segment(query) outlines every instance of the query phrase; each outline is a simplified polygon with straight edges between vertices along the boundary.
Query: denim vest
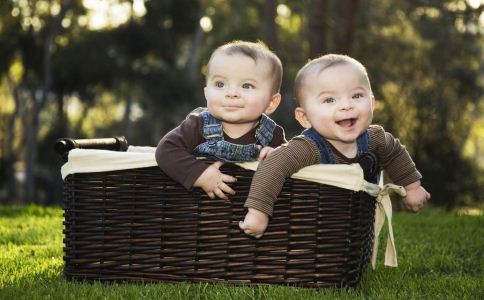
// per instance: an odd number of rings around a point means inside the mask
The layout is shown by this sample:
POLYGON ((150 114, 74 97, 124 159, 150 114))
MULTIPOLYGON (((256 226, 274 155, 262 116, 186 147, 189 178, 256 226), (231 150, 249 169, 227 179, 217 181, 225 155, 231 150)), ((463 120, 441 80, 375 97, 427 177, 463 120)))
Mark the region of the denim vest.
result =
POLYGON ((274 130, 277 124, 274 121, 264 114, 261 116, 258 127, 256 130, 255 137, 257 143, 245 145, 234 144, 226 141, 223 137, 223 130, 221 122, 212 116, 209 112, 205 110, 200 113, 203 119, 203 136, 206 141, 195 148, 193 152, 196 156, 210 156, 227 161, 249 161, 256 160, 260 151, 260 146, 264 147, 269 145, 273 137, 274 130))
MULTIPOLYGON (((365 180, 369 181, 373 183, 378 183, 380 174, 380 168, 376 156, 369 151, 370 137, 367 129, 366 131, 359 136, 356 141, 357 143, 357 152, 358 162, 361 166, 363 168, 365 180)), ((325 164, 335 164, 334 154, 331 147, 326 139, 314 130, 311 128, 303 131, 301 134, 311 139, 316 145, 319 151, 320 157, 320 163, 325 164)))

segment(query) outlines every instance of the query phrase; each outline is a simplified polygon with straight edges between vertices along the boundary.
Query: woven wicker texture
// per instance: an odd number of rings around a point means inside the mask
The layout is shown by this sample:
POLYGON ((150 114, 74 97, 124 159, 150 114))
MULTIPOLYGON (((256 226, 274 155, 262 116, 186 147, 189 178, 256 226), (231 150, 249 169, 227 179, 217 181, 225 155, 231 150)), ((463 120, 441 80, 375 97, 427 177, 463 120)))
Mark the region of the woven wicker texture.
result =
POLYGON ((210 199, 198 190, 188 191, 165 175, 156 167, 107 172, 69 175, 64 185, 65 225, 65 274, 68 279, 112 281, 163 281, 222 282, 240 284, 287 284, 310 287, 349 286, 357 285, 371 256, 375 200, 366 194, 300 180, 288 179, 276 203, 273 216, 266 234, 259 240, 249 237, 239 230, 238 223, 246 215, 243 205, 247 196, 253 172, 226 163, 222 168, 222 172, 236 176, 239 181, 231 186, 238 192, 230 200, 210 199))

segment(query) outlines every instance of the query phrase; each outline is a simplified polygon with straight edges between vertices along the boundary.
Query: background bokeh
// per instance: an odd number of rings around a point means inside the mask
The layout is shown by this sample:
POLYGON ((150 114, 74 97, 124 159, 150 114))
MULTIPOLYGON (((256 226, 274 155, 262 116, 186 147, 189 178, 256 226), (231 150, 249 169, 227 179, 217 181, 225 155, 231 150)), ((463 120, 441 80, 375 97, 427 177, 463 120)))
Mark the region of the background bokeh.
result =
POLYGON ((298 134, 302 129, 293 118, 294 105, 292 90, 295 73, 309 59, 331 52, 352 55, 367 66, 377 102, 375 121, 397 136, 407 146, 424 177, 424 185, 432 194, 432 204, 446 207, 483 205, 484 197, 484 66, 484 1, 477 0, 233 0, 3 0, 0 6, 0 203, 36 203, 50 205, 61 204, 60 158, 54 153, 52 145, 58 137, 84 138, 126 136, 130 144, 155 146, 162 136, 181 121, 193 108, 204 105, 203 91, 205 66, 213 48, 234 39, 263 40, 281 58, 284 68, 282 95, 283 103, 273 117, 284 126, 288 138, 298 134))

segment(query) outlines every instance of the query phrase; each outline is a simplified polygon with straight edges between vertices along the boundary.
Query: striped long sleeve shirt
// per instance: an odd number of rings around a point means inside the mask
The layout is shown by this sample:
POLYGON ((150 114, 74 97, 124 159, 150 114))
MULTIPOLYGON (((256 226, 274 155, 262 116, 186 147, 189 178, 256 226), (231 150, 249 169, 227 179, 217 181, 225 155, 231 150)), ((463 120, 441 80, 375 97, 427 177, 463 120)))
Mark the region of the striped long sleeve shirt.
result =
MULTIPOLYGON (((310 139, 301 135, 295 137, 285 144, 279 147, 272 152, 268 158, 261 162, 253 178, 248 198, 245 203, 245 207, 249 208, 253 208, 272 216, 274 203, 281 190, 286 178, 304 167, 320 163, 320 155, 316 144, 310 139)), ((422 178, 404 145, 390 133, 384 131, 383 127, 376 125, 371 125, 369 128, 370 141, 369 150, 376 156, 380 166, 388 175, 395 184, 406 186, 421 179, 422 178)), ((348 158, 332 147, 336 164, 349 164, 358 162, 358 157, 352 158, 348 158)))

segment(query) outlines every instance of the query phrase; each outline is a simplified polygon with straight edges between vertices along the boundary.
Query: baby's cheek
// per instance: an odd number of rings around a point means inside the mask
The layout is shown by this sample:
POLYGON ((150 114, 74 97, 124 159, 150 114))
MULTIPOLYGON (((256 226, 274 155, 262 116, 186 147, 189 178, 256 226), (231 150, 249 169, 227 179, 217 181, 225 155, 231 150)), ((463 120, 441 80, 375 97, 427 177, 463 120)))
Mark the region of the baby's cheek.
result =
POLYGON ((267 107, 265 106, 267 105, 259 105, 253 109, 253 113, 256 114, 260 114, 264 113, 267 107))

